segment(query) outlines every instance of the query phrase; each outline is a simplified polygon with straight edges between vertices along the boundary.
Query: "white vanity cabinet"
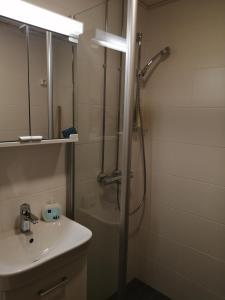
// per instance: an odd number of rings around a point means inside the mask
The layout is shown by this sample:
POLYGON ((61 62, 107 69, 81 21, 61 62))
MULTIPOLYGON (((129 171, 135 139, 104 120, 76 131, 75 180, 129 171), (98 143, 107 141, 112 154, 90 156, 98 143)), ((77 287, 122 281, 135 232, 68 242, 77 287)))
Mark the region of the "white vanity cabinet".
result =
POLYGON ((84 256, 60 268, 50 272, 46 272, 41 279, 35 280, 27 284, 16 289, 9 290, 1 293, 1 300, 66 300, 86 300, 86 257, 84 256))
POLYGON ((92 234, 90 230, 76 222, 62 216, 57 222, 45 222, 41 220, 32 227, 32 235, 14 231, 15 230, 0 234, 0 300, 86 300, 86 293, 87 251, 92 234))

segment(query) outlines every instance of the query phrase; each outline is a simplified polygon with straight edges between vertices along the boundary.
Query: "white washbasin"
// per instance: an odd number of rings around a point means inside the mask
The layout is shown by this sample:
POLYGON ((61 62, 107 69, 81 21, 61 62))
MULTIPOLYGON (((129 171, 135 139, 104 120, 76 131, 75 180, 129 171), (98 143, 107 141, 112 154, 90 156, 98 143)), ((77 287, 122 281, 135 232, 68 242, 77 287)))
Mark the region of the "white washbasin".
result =
POLYGON ((32 225, 31 229, 33 233, 32 235, 26 235, 20 232, 10 231, 6 233, 0 234, 0 277, 13 275, 30 270, 48 261, 74 249, 86 243, 91 239, 92 235, 91 231, 85 227, 63 216, 59 220, 53 223, 47 223, 40 220, 38 224, 32 225))

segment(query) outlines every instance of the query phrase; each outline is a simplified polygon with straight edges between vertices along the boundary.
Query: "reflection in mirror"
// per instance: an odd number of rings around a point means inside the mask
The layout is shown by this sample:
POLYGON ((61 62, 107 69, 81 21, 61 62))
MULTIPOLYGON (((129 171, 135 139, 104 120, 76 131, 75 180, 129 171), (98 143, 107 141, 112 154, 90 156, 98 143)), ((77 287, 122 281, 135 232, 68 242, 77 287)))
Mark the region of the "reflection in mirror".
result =
POLYGON ((29 135, 29 113, 28 90, 28 75, 27 60, 26 37, 25 31, 20 29, 21 24, 17 22, 9 22, 2 17, 0 20, 0 35, 1 39, 0 46, 0 142, 7 141, 13 141, 17 140, 19 136, 29 135))
MULTIPOLYGON (((53 57, 53 121, 54 127, 53 138, 63 138, 62 131, 67 128, 74 127, 74 101, 74 88, 73 84, 74 78, 74 69, 75 62, 73 58, 76 52, 76 45, 71 43, 60 35, 53 35, 52 53, 53 57)), ((29 51, 30 81, 30 92, 31 114, 31 129, 32 135, 41 135, 44 139, 48 139, 48 112, 47 71, 46 37, 46 31, 43 32, 30 28, 29 35, 29 51)))
POLYGON ((75 65, 76 45, 64 39, 60 36, 54 35, 53 42, 53 99, 54 121, 54 138, 62 138, 62 131, 66 129, 74 126, 74 79, 75 65))
POLYGON ((46 38, 45 31, 36 30, 29 26, 29 74, 30 96, 31 118, 31 134, 34 136, 43 136, 44 140, 48 138, 48 110, 47 87, 47 82, 46 49, 46 38))

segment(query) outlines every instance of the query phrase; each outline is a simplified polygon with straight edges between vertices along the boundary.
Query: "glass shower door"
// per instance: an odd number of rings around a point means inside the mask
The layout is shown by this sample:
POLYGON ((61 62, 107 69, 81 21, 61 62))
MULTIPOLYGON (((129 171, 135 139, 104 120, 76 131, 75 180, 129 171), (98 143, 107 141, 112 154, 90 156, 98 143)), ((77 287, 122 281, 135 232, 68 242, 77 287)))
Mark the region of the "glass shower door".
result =
POLYGON ((79 41, 77 56, 77 107, 76 117, 80 143, 75 146, 75 207, 75 213, 77 221, 92 230, 93 238, 89 246, 88 261, 88 300, 106 300, 118 290, 119 241, 120 203, 120 161, 119 156, 120 150, 121 104, 123 85, 123 56, 120 52, 102 47, 92 41, 97 28, 104 31, 108 31, 114 34, 121 35, 123 22, 123 8, 124 4, 122 0, 111 0, 79 14, 75 17, 84 23, 85 31, 79 41))

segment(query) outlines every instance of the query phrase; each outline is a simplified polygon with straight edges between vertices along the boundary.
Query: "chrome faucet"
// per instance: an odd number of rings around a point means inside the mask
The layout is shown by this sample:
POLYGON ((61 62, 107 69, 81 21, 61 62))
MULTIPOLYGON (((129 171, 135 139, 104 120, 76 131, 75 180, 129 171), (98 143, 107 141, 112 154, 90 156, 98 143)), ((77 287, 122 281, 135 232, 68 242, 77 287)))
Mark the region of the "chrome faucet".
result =
POLYGON ((31 213, 31 209, 29 204, 25 203, 20 206, 20 231, 23 233, 27 233, 31 232, 30 227, 30 223, 35 224, 37 224, 39 219, 34 215, 31 213))
MULTIPOLYGON (((108 185, 118 183, 116 184, 121 184, 121 178, 122 180, 121 171, 119 170, 114 170, 110 175, 106 174, 101 175, 103 176, 98 176, 98 181, 104 185, 108 185)), ((133 174, 131 170, 130 174, 130 178, 133 178, 133 174)))

